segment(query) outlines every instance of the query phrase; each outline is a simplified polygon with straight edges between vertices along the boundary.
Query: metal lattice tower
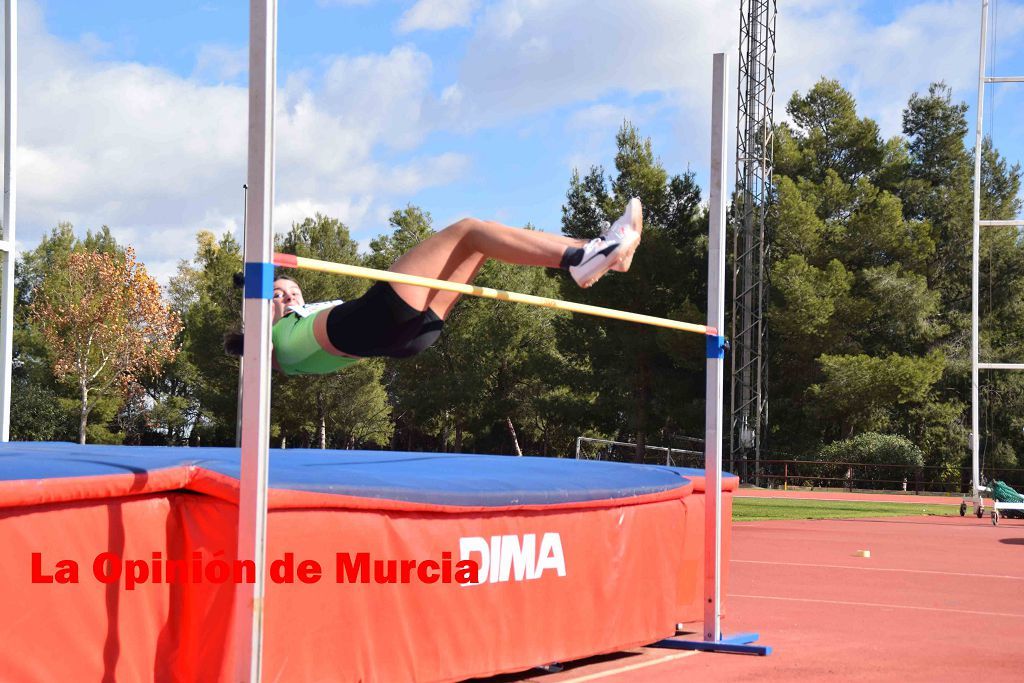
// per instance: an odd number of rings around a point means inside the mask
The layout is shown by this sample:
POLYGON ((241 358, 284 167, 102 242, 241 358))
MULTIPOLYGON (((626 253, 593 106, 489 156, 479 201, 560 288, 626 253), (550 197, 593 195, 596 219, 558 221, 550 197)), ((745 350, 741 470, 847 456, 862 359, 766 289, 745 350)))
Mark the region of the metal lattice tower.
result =
POLYGON ((776 29, 776 0, 740 0, 740 30, 738 71, 736 181, 733 228, 733 293, 732 312, 730 469, 738 471, 745 480, 758 478, 762 440, 767 417, 765 382, 765 355, 768 242, 765 229, 765 215, 771 192, 773 153, 776 29))

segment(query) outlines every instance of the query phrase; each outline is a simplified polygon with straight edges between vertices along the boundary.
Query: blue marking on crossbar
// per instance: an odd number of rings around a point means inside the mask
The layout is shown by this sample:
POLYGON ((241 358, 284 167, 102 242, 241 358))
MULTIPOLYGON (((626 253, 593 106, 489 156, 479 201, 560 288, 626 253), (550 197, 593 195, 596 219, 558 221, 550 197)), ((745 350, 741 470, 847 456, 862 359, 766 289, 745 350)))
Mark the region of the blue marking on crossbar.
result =
POLYGON ((706 335, 706 357, 709 359, 722 359, 725 355, 726 341, 725 337, 717 335, 706 335))
POLYGON ((254 262, 246 262, 244 272, 244 295, 246 299, 273 299, 273 292, 274 268, 273 263, 254 262))

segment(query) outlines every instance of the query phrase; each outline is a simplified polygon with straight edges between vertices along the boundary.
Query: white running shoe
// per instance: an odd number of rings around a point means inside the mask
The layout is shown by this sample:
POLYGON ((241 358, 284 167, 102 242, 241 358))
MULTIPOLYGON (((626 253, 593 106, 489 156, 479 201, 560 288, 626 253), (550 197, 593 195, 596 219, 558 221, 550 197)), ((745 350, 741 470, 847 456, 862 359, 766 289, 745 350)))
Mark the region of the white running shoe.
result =
POLYGON ((611 268, 621 272, 627 272, 631 264, 633 255, 638 244, 642 227, 642 205, 639 198, 634 197, 629 200, 623 214, 612 224, 602 231, 602 238, 622 242, 626 241, 627 237, 630 233, 635 233, 636 238, 628 252, 624 254, 622 260, 611 268))
POLYGON ((631 257, 640 236, 637 232, 627 231, 621 240, 609 238, 595 238, 583 246, 584 254, 579 264, 569 267, 570 274, 579 285, 584 288, 590 287, 610 269, 620 264, 627 255, 631 257))

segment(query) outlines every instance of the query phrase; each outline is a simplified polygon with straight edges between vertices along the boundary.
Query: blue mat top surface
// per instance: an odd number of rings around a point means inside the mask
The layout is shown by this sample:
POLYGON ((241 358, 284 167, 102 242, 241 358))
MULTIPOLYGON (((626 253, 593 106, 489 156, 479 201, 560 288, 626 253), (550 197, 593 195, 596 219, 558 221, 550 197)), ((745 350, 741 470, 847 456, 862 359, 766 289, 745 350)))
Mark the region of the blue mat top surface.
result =
MULTIPOLYGON (((703 470, 572 459, 413 452, 270 449, 269 483, 274 488, 443 505, 480 506, 536 505, 618 499, 672 490, 686 483, 688 474, 703 476, 703 470)), ((239 479, 239 448, 146 447, 87 445, 62 443, 14 442, 0 444, 0 481, 133 474, 142 474, 162 469, 191 465, 239 479)))

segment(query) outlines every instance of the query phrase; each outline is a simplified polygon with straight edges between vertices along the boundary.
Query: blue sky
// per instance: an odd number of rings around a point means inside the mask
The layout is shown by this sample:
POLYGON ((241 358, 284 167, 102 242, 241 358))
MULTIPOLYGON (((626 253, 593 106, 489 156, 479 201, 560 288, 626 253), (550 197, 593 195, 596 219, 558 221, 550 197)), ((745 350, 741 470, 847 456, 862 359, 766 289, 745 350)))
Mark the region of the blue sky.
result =
MULTIPOLYGON (((615 133, 624 118, 637 124, 671 173, 692 169, 705 181, 708 149, 710 65, 712 52, 727 51, 735 64, 739 2, 732 0, 282 0, 279 4, 279 99, 276 228, 319 210, 342 219, 363 244, 387 228, 387 215, 411 202, 431 212, 438 228, 466 214, 557 231, 572 168, 612 167, 615 133)), ((197 230, 240 230, 245 163, 248 2, 213 0, 164 2, 21 0, 21 78, 18 242, 32 249, 42 233, 66 219, 82 231, 108 224, 120 241, 133 244, 152 272, 166 282, 180 258, 192 256, 197 230)), ((900 114, 909 96, 939 79, 951 84, 957 98, 975 103, 980 1, 974 0, 914 2, 828 2, 824 0, 783 0, 779 5, 776 111, 781 117, 788 97, 824 76, 838 78, 856 97, 862 114, 878 120, 886 136, 899 133, 900 114)), ((1024 159, 1024 86, 995 86, 986 123, 998 147, 1013 161, 1024 159)), ((1000 1, 994 68, 999 75, 1024 75, 1024 2, 1000 1)))

